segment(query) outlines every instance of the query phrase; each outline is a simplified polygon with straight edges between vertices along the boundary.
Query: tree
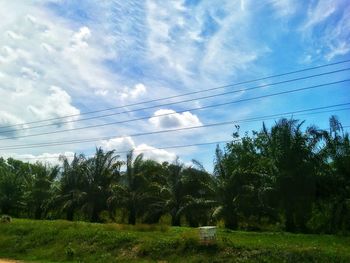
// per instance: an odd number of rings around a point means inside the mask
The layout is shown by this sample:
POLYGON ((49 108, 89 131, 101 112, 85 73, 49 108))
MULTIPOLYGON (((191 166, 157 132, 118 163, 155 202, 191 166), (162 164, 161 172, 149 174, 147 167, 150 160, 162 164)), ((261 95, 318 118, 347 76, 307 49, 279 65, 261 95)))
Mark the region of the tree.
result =
POLYGON ((214 174, 215 178, 214 183, 214 192, 217 194, 215 199, 216 205, 213 214, 214 218, 218 219, 222 218, 225 222, 225 226, 231 229, 236 229, 238 226, 238 219, 237 198, 238 194, 237 189, 237 176, 228 169, 226 161, 226 157, 221 149, 217 146, 215 154, 214 174))
POLYGON ((332 216, 329 219, 329 229, 331 232, 350 231, 350 154, 350 143, 349 134, 345 133, 341 124, 336 116, 331 116, 329 121, 330 125, 329 131, 322 131, 322 137, 325 142, 325 146, 323 150, 324 161, 329 167, 325 182, 322 185, 323 189, 327 186, 326 190, 327 190, 326 202, 330 208, 329 214, 332 216))
POLYGON ((205 169, 199 161, 192 159, 192 165, 188 167, 184 167, 182 171, 183 179, 183 190, 185 197, 186 202, 182 213, 191 227, 196 227, 200 225, 207 225, 211 219, 209 212, 213 205, 213 197, 216 195, 213 191, 213 178, 205 169))
POLYGON ((109 204, 114 207, 118 207, 119 206, 125 208, 128 213, 128 223, 135 225, 137 217, 141 215, 147 202, 152 196, 152 190, 150 187, 149 177, 148 179, 143 172, 143 168, 145 163, 142 154, 137 155, 134 160, 133 150, 127 154, 126 163, 126 171, 122 173, 119 179, 117 184, 113 185, 111 194, 108 199, 109 204))
POLYGON ((303 122, 300 123, 296 120, 281 119, 268 131, 264 125, 260 135, 266 138, 261 149, 263 155, 270 159, 270 169, 274 178, 275 184, 276 194, 275 198, 278 200, 285 218, 285 226, 287 231, 295 232, 299 230, 305 232, 307 229, 306 224, 310 217, 313 203, 315 197, 317 169, 318 167, 317 145, 318 137, 308 130, 302 133, 301 127, 303 122))
POLYGON ((114 154, 114 151, 110 151, 104 152, 101 148, 97 148, 96 152, 94 157, 88 159, 86 165, 87 166, 86 170, 87 182, 85 203, 83 204, 82 209, 86 211, 89 216, 91 221, 96 222, 100 220, 99 216, 101 212, 108 209, 107 203, 107 199, 110 197, 113 185, 117 182, 120 177, 120 170, 122 162, 118 160, 119 156, 114 154))
POLYGON ((65 156, 60 157, 63 162, 62 169, 62 176, 61 176, 56 198, 56 202, 61 208, 62 212, 66 212, 66 219, 72 221, 74 217, 75 212, 79 210, 86 201, 87 197, 88 184, 87 175, 87 163, 86 159, 84 155, 77 155, 75 154, 72 161, 70 163, 65 156))
POLYGON ((165 165, 165 175, 163 183, 159 188, 160 198, 157 204, 160 209, 165 213, 169 213, 171 217, 171 224, 174 226, 180 226, 181 222, 181 216, 187 214, 187 219, 191 219, 191 214, 198 212, 198 206, 196 211, 196 206, 200 205, 199 200, 194 197, 193 193, 197 191, 200 195, 201 189, 201 185, 196 185, 192 188, 190 187, 191 183, 196 182, 189 179, 193 171, 191 168, 185 168, 183 164, 182 165, 177 158, 174 163, 165 165), (189 212, 192 208, 192 213, 189 212))
POLYGON ((32 164, 31 167, 32 178, 30 187, 27 199, 28 204, 32 209, 34 213, 34 219, 42 219, 43 215, 47 213, 49 202, 52 198, 52 193, 51 189, 54 181, 58 175, 60 167, 56 166, 51 167, 38 162, 36 164, 32 164))
POLYGON ((0 205, 1 213, 6 214, 15 214, 16 210, 18 211, 22 205, 23 195, 24 194, 22 188, 24 184, 23 180, 14 173, 9 170, 6 163, 1 157, 0 162, 1 162, 0 169, 0 205))
POLYGON ((29 164, 26 164, 20 161, 10 158, 6 161, 2 158, 0 158, 0 209, 1 213, 6 214, 10 214, 14 216, 19 216, 25 212, 26 208, 26 203, 27 199, 26 196, 28 188, 28 183, 31 179, 30 168, 29 164))

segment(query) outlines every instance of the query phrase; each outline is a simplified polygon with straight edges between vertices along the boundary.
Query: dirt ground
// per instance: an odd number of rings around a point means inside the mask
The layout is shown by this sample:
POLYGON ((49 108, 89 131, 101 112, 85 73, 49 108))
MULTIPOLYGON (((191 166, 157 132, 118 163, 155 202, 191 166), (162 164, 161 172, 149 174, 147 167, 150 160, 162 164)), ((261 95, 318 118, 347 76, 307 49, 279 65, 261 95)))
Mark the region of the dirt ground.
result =
POLYGON ((0 259, 0 263, 21 263, 19 261, 4 259, 0 259))

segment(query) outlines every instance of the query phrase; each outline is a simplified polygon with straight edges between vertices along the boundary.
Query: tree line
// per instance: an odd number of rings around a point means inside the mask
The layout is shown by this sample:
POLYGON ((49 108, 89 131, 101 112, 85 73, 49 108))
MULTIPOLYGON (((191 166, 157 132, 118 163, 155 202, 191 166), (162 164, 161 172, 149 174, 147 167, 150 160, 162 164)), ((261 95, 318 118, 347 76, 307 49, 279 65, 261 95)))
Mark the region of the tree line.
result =
POLYGON ((280 119, 269 129, 263 124, 262 129, 240 137, 238 125, 232 139, 222 150, 218 145, 215 152, 213 174, 206 171, 201 163, 193 159, 193 166, 186 166, 177 159, 172 163, 166 162, 160 163, 129 152, 124 160, 113 151, 105 151, 98 147, 94 156, 89 158, 81 154, 75 154, 73 160, 68 160, 65 156, 60 157, 61 165, 55 166, 39 162, 32 164, 10 158, 6 160, 0 157, 0 213, 24 218, 82 220, 96 222, 145 223, 152 224, 167 219, 172 226, 186 225, 195 226, 219 223, 230 229, 251 229, 256 230, 274 227, 292 232, 337 233, 346 233, 350 231, 350 151, 349 134, 344 131, 336 116, 331 116, 328 131, 312 126, 302 129, 304 123, 293 119, 280 119))

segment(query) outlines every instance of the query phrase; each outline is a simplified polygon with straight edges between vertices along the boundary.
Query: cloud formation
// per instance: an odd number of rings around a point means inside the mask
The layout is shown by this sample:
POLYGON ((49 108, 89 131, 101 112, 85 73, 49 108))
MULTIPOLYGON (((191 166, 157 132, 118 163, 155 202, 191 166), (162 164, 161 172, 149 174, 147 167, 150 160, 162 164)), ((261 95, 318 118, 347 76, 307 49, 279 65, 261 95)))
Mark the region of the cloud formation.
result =
MULTIPOLYGON (((277 73, 300 67, 300 63, 319 65, 348 55, 350 51, 349 41, 350 9, 346 0, 317 0, 306 3, 290 0, 269 0, 262 4, 252 0, 185 1, 139 0, 83 1, 40 0, 31 1, 13 0, 0 2, 0 122, 0 126, 78 114, 83 112, 115 107, 219 86, 277 73)), ((168 129, 203 125, 202 122, 226 121, 232 117, 232 113, 251 106, 245 104, 200 111, 196 115, 189 112, 177 113, 187 108, 187 104, 176 105, 173 109, 159 109, 150 120, 127 122, 107 128, 86 129, 81 132, 72 132, 20 139, 21 144, 76 139, 110 137, 120 134, 132 134, 136 131, 151 131, 157 129, 168 129), (165 113, 175 113, 168 116, 154 117, 165 113)), ((220 140, 222 136, 230 134, 230 130, 212 128, 168 135, 146 136, 136 142, 126 139, 106 142, 106 147, 126 149, 148 147, 152 145, 175 145, 180 141, 185 144, 201 138, 220 140)), ((54 126, 42 128, 42 132, 49 132, 64 127, 79 127, 150 116, 149 110, 141 110, 128 114, 112 115, 108 117, 67 124, 56 121, 54 126)), ((278 101, 255 103, 252 112, 270 114, 287 105, 293 107, 298 104, 289 105, 289 100, 281 97, 278 101)), ((52 153, 65 151, 92 152, 93 143, 66 145, 49 148, 52 153)), ((250 92, 225 97, 208 99, 202 104, 211 104, 218 99, 223 101, 239 97, 251 96, 250 92)), ((170 160, 175 154, 157 149, 149 149, 156 157, 156 152, 170 160)), ((37 156, 48 149, 33 149, 29 153, 37 156)), ((12 129, 6 136, 19 135, 19 126, 12 129)), ((0 141, 0 146, 6 146, 15 141, 0 141)), ((176 154, 186 154, 186 149, 175 149, 176 154)), ((340 94, 331 97, 340 100, 347 95, 340 94)), ((311 102, 307 98, 307 104, 319 104, 320 99, 311 102)), ((191 149, 195 157, 202 152, 191 149)), ((27 130, 25 134, 35 133, 37 130, 27 130)), ((25 149, 16 154, 27 154, 25 149)), ((211 164, 211 155, 206 161, 211 164)), ((298 100, 300 108, 303 100, 298 100)))
POLYGON ((7 158, 12 158, 21 160, 25 162, 33 163, 40 162, 47 163, 53 165, 60 165, 61 161, 59 160, 60 156, 64 156, 67 157, 68 161, 72 160, 74 156, 74 152, 64 152, 60 153, 43 153, 38 155, 30 154, 26 154, 8 153, 2 154, 2 157, 7 158))
MULTIPOLYGON (((49 88, 50 93, 40 105, 41 106, 34 106, 29 104, 28 109, 35 117, 35 119, 42 120, 53 118, 58 118, 66 116, 73 116, 65 119, 65 121, 69 121, 77 119, 80 112, 78 109, 71 105, 71 98, 69 94, 65 91, 58 87, 53 86, 49 88)), ((60 120, 53 120, 60 126, 60 120)), ((69 122, 68 127, 72 128, 73 124, 69 122)))
POLYGON ((131 137, 125 137, 121 138, 116 138, 108 140, 101 141, 100 144, 104 150, 115 150, 118 154, 118 152, 122 152, 120 157, 125 157, 126 153, 125 152, 133 150, 136 155, 143 154, 146 159, 152 159, 161 162, 167 161, 170 162, 174 161, 176 159, 176 155, 163 149, 159 149, 148 145, 144 143, 137 145, 131 137))
POLYGON ((301 28, 301 30, 307 40, 312 44, 313 52, 313 56, 323 55, 325 59, 329 61, 336 57, 348 54, 350 51, 350 45, 348 40, 350 37, 350 7, 347 0, 319 0, 319 1, 310 2, 307 14, 307 18, 301 28))
POLYGON ((0 133, 0 137, 9 137, 16 136, 18 133, 18 129, 26 126, 23 125, 17 126, 13 126, 24 122, 25 121, 9 113, 4 111, 0 111, 0 131, 9 131, 5 133, 0 133))
POLYGON ((144 84, 140 83, 138 83, 132 88, 125 87, 121 95, 122 100, 131 99, 138 99, 146 94, 147 90, 146 86, 144 84))
POLYGON ((201 126, 202 124, 198 117, 190 112, 176 113, 176 111, 169 109, 159 109, 161 110, 157 110, 154 114, 154 117, 150 118, 149 121, 152 125, 159 129, 184 128, 194 126, 201 126), (172 114, 170 115, 165 115, 167 114, 172 114), (164 115, 166 116, 161 116, 164 115))

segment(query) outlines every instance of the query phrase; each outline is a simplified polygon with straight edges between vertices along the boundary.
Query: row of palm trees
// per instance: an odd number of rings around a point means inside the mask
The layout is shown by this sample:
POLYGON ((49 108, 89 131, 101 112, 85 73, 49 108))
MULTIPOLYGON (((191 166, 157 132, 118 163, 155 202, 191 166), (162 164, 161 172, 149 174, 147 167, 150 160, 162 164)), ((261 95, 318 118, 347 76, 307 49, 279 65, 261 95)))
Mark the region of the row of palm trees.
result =
POLYGON ((234 133, 232 142, 227 144, 224 149, 216 148, 213 174, 208 173, 199 162, 193 160, 192 166, 186 166, 179 161, 159 163, 153 160, 144 159, 142 154, 134 156, 133 152, 128 153, 124 162, 114 151, 104 151, 99 147, 91 158, 76 154, 71 161, 61 156, 62 165, 53 167, 41 163, 31 164, 12 159, 0 159, 0 210, 3 214, 40 219, 45 218, 65 218, 69 220, 86 220, 94 222, 109 221, 125 221, 130 224, 141 223, 158 223, 164 215, 169 217, 172 225, 178 226, 184 223, 194 226, 223 222, 226 227, 233 229, 241 227, 260 228, 264 225, 272 225, 281 224, 286 231, 345 232, 350 230, 350 150, 349 135, 344 132, 339 121, 334 116, 330 118, 330 128, 327 132, 312 126, 302 131, 303 122, 293 120, 281 119, 268 130, 264 124, 259 132, 254 131, 251 136, 239 137, 239 129, 234 133))
POLYGON ((186 167, 178 161, 170 164, 165 162, 161 164, 153 160, 145 160, 142 154, 135 156, 131 151, 127 156, 125 161, 121 161, 119 156, 112 151, 104 151, 99 147, 93 157, 87 158, 83 155, 75 155, 71 162, 65 156, 61 156, 62 166, 49 166, 41 163, 29 164, 11 158, 7 160, 0 159, 0 211, 4 214, 34 218, 38 219, 52 217, 63 217, 68 220, 81 219, 97 222, 102 220, 101 213, 108 212, 109 219, 114 219, 116 210, 122 209, 128 218, 127 222, 134 225, 137 220, 149 223, 157 223, 161 216, 168 213, 171 217, 172 225, 180 225, 180 217, 185 214, 189 217, 190 208, 199 204, 197 200, 208 196, 209 190, 205 185, 211 179, 211 175, 204 170, 195 160, 193 164, 199 166, 186 167))

